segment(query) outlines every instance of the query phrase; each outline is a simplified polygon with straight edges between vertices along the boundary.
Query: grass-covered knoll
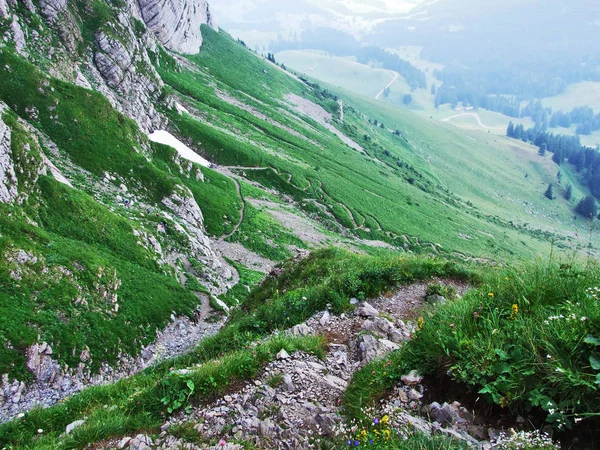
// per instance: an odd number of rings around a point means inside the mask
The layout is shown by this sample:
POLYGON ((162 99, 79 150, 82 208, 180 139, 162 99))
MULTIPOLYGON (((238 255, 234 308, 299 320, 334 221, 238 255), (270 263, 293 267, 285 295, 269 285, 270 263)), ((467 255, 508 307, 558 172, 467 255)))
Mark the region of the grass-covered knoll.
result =
POLYGON ((34 193, 23 207, 1 206, 0 225, 2 231, 0 273, 0 337, 2 344, 0 372, 23 380, 31 376, 24 366, 24 350, 39 339, 50 343, 55 359, 76 368, 81 353, 88 346, 92 357, 92 368, 97 368, 103 362, 116 363, 119 353, 136 355, 141 347, 154 339, 156 330, 168 325, 170 313, 191 314, 197 305, 197 298, 158 266, 151 251, 140 245, 133 233, 133 223, 95 202, 86 194, 69 188, 48 177, 41 177, 34 193), (20 251, 28 253, 30 262, 20 264, 17 258, 20 251))
POLYGON ((351 416, 360 416, 361 407, 375 400, 398 382, 402 375, 413 369, 433 377, 448 376, 472 393, 515 414, 538 413, 559 430, 570 429, 582 420, 582 426, 591 421, 597 425, 600 394, 600 270, 595 265, 583 267, 577 264, 561 264, 538 261, 525 266, 489 271, 481 287, 471 290, 462 298, 449 302, 426 314, 418 322, 419 330, 407 345, 384 361, 373 362, 356 374, 345 396, 346 412, 351 416))
POLYGON ((196 360, 195 365, 185 372, 171 371, 168 365, 149 369, 132 377, 111 385, 90 388, 50 408, 31 411, 22 418, 0 426, 0 446, 11 449, 70 449, 87 447, 89 443, 96 443, 109 438, 129 435, 142 431, 158 435, 161 425, 170 413, 211 401, 221 396, 234 384, 250 379, 282 349, 290 353, 300 350, 322 356, 324 351, 324 341, 319 337, 288 338, 282 337, 270 339, 258 345, 232 352, 220 354, 218 359, 196 360), (69 435, 64 435, 65 427, 73 421, 87 417, 86 423, 69 435))

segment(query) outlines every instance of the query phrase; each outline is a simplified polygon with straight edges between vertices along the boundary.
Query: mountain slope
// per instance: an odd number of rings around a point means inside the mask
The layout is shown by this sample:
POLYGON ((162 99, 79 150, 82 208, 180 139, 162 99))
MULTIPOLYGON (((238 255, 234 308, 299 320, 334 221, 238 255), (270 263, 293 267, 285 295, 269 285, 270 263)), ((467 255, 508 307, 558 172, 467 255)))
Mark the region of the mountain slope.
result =
MULTIPOLYGON (((524 183, 519 169, 485 175, 500 158, 482 162, 475 157, 485 152, 506 152, 505 146, 455 132, 408 114, 303 80, 256 55, 222 31, 217 32, 204 2, 190 0, 179 6, 200 16, 159 16, 149 19, 142 2, 93 2, 42 2, 38 4, 1 4, 0 32, 11 38, 0 47, 0 140, 1 248, 0 337, 2 341, 3 417, 8 418, 36 403, 49 404, 86 385, 118 378, 195 345, 184 336, 199 338, 214 331, 207 319, 222 323, 220 312, 235 309, 253 285, 279 262, 321 246, 334 245, 374 254, 408 252, 488 262, 502 258, 528 259, 549 252, 551 237, 564 238, 570 226, 543 217, 532 226, 522 224, 529 212, 496 201, 494 190, 509 190, 515 184, 519 203, 535 185, 524 183), (146 134, 156 130, 170 132, 181 144, 211 162, 211 168, 188 161, 172 148, 152 142, 146 134), (183 337, 167 351, 151 344, 174 333, 179 328, 183 337), (35 383, 53 391, 51 399, 20 382, 35 383), (176 33, 161 33, 162 28, 192 30, 190 42, 176 33), (471 192, 483 180, 490 184, 471 192)), ((531 183, 553 176, 544 165, 530 164, 540 172, 531 183)), ((544 217, 552 210, 536 199, 534 203, 544 217)), ((160 2, 164 9, 177 7, 178 2, 160 2)))

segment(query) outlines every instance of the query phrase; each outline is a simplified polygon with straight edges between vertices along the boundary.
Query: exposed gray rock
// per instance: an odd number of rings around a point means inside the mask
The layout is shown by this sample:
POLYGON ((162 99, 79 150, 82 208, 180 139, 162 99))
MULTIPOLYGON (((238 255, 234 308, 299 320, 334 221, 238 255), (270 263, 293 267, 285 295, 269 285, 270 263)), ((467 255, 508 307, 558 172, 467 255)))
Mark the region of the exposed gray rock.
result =
POLYGON ((130 442, 133 439, 130 437, 123 437, 125 438, 121 439, 117 445, 117 449, 121 450, 128 446, 130 442))
POLYGON ((60 367, 58 363, 51 358, 52 350, 45 342, 40 344, 34 344, 28 348, 26 353, 27 355, 26 366, 34 375, 38 381, 51 383, 60 371, 60 367))
POLYGON ((111 88, 117 88, 124 80, 127 72, 131 66, 132 62, 132 55, 130 55, 128 50, 120 41, 108 37, 103 31, 97 34, 96 39, 99 49, 94 56, 94 61, 103 78, 111 88))
POLYGON ((56 22, 60 14, 66 12, 68 0, 40 0, 40 10, 43 16, 52 24, 56 22))
POLYGON ((188 188, 182 186, 178 186, 178 192, 173 193, 170 197, 163 199, 162 203, 166 206, 184 221, 193 226, 198 227, 202 227, 203 223, 203 215, 191 192, 190 192, 188 188))
POLYGON ((5 0, 0 0, 0 18, 4 18, 8 17, 8 6, 5 0))
POLYGON ((356 313, 356 315, 364 317, 376 317, 379 315, 379 311, 373 307, 373 306, 366 302, 364 302, 357 308, 356 313))
POLYGON ((129 443, 129 448, 132 450, 152 450, 153 442, 151 438, 143 434, 139 434, 133 439, 129 443))
POLYGON ((427 411, 430 417, 438 423, 443 426, 448 425, 453 425, 459 423, 465 422, 461 414, 460 405, 456 403, 451 404, 445 403, 442 405, 436 402, 432 402, 427 408, 427 411))
POLYGON ((2 120, 2 114, 6 107, 0 103, 0 202, 6 203, 14 201, 18 197, 17 179, 12 158, 11 141, 11 130, 2 120))
POLYGON ((378 346, 377 339, 376 341, 375 337, 369 334, 366 334, 359 337, 357 341, 359 353, 361 361, 365 361, 367 362, 371 360, 377 356, 378 346))
POLYGON ((13 20, 10 26, 13 35, 13 39, 15 44, 15 48, 17 52, 23 55, 26 55, 25 49, 26 47, 26 41, 25 36, 21 27, 17 20, 16 16, 13 16, 13 20))
POLYGON ((387 336, 394 327, 393 323, 384 318, 374 317, 373 319, 367 320, 363 323, 362 328, 363 329, 382 336, 387 336))
POLYGON ((81 426, 84 424, 85 424, 85 420, 77 420, 67 425, 66 428, 65 432, 66 434, 70 434, 72 431, 81 426))
POLYGON ((303 323, 293 327, 287 331, 288 336, 289 335, 296 336, 306 336, 311 334, 312 332, 311 328, 304 323, 303 323))
POLYGON ((436 294, 427 297, 428 304, 429 303, 433 305, 439 305, 444 304, 447 302, 446 298, 440 295, 436 294))
POLYGON ((182 53, 193 54, 198 53, 202 44, 201 25, 206 24, 216 29, 207 2, 203 0, 137 0, 144 21, 150 30, 152 30, 162 44, 169 49, 182 53))

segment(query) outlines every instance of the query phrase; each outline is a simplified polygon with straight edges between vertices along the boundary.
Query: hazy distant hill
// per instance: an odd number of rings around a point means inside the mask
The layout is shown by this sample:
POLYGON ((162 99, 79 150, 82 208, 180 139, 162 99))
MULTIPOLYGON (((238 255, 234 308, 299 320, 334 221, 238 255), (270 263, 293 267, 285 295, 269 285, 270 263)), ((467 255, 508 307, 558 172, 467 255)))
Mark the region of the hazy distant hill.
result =
POLYGON ((394 47, 409 44, 425 46, 425 56, 443 63, 458 62, 476 64, 476 61, 502 60, 506 63, 520 59, 535 60, 548 56, 553 58, 562 57, 575 58, 597 53, 597 37, 600 32, 600 2, 589 0, 568 1, 564 0, 508 0, 501 2, 483 2, 475 0, 440 0, 426 2, 416 7, 408 14, 378 25, 368 40, 375 44, 394 47))

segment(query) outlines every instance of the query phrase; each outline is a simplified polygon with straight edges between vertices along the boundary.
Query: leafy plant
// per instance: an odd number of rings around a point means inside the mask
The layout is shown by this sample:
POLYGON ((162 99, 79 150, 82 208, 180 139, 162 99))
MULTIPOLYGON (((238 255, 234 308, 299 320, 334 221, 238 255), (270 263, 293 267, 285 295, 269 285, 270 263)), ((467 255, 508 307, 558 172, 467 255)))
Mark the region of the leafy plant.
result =
POLYGON ((191 413, 191 405, 187 402, 189 399, 195 392, 195 385, 193 380, 187 376, 176 372, 171 374, 166 378, 161 383, 166 392, 160 401, 166 406, 168 414, 170 414, 184 407, 186 413, 191 413))

